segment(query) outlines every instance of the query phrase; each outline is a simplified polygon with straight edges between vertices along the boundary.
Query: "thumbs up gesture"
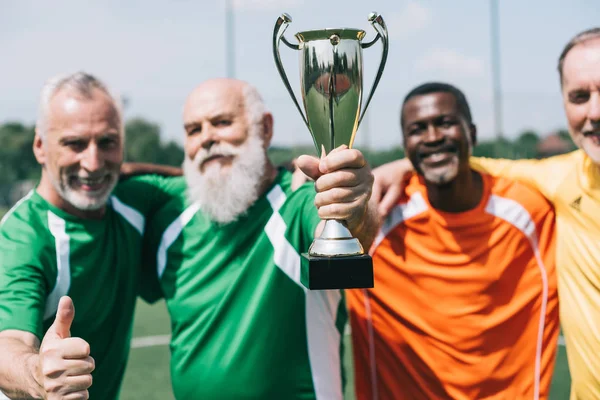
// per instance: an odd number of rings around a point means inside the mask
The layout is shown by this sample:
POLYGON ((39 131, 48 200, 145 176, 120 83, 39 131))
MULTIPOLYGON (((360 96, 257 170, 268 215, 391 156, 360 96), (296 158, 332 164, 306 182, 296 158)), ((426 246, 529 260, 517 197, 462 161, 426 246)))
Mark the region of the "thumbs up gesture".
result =
POLYGON ((77 400, 89 398, 88 389, 92 383, 91 373, 94 369, 94 361, 90 354, 90 345, 81 338, 71 338, 70 331, 75 313, 74 305, 70 297, 65 296, 60 299, 54 323, 47 331, 41 343, 39 355, 39 381, 46 392, 48 400, 62 399, 77 400))

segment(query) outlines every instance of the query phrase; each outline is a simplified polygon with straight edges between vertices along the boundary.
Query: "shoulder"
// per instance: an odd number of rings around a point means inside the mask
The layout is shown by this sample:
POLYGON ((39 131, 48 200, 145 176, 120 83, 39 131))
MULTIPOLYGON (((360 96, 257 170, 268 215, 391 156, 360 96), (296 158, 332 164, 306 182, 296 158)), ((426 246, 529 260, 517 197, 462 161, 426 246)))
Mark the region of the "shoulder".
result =
POLYGON ((49 210, 30 198, 35 194, 31 192, 13 206, 5 216, 0 224, 0 254, 2 267, 19 264, 40 264, 46 256, 53 260, 55 250, 53 237, 48 227, 49 210))
POLYGON ((36 195, 31 191, 14 205, 5 215, 0 222, 0 234, 3 238, 36 236, 40 233, 40 229, 47 230, 48 222, 48 209, 40 206, 32 198, 36 195))
POLYGON ((513 213, 520 208, 524 209, 532 218, 537 220, 548 217, 554 218, 553 206, 539 191, 524 183, 507 178, 497 177, 498 178, 488 177, 491 181, 491 195, 487 206, 488 210, 495 209, 495 213, 513 213))

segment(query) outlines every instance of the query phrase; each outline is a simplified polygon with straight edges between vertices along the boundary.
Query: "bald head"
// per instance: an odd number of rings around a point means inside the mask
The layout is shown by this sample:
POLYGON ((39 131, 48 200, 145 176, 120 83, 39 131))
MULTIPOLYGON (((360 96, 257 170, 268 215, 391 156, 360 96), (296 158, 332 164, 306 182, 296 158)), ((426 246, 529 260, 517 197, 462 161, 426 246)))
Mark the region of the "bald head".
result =
POLYGON ((213 79, 202 83, 198 86, 188 95, 184 108, 184 124, 193 121, 194 117, 197 112, 221 112, 223 111, 245 113, 244 89, 250 86, 247 83, 239 80, 231 79, 213 79))
POLYGON ((269 145, 272 133, 272 116, 268 112, 258 91, 249 83, 235 79, 220 78, 206 81, 195 88, 187 97, 183 112, 184 126, 186 133, 186 152, 192 160, 200 148, 207 148, 221 141, 226 141, 238 147, 245 141, 249 134, 255 132, 260 135, 265 144, 265 149, 269 145))

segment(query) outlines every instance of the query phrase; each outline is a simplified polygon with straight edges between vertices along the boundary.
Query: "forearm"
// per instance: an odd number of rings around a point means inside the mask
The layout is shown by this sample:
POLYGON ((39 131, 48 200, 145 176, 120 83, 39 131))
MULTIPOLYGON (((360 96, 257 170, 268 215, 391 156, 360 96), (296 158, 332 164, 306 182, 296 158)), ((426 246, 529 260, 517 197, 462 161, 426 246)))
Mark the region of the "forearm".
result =
POLYGON ((17 339, 4 337, 0 337, 0 389, 11 399, 44 399, 44 391, 36 378, 36 370, 39 360, 39 356, 37 350, 17 339))
POLYGON ((122 164, 120 173, 122 179, 135 176, 147 174, 154 174, 164 176, 180 176, 184 174, 181 168, 165 165, 146 163, 138 163, 128 162, 122 164))

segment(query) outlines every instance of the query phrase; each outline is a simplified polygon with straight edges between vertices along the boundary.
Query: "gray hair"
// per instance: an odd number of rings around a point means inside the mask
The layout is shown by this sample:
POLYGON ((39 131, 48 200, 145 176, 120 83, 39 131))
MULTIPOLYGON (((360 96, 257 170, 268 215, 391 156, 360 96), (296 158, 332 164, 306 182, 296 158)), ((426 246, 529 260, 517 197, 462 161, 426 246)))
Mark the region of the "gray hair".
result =
POLYGON ((46 120, 48 115, 48 110, 50 102, 55 95, 62 90, 66 89, 73 90, 86 99, 92 99, 94 89, 100 90, 109 96, 117 113, 119 121, 119 132, 124 136, 124 126, 122 104, 121 98, 116 93, 109 89, 107 85, 93 75, 83 72, 78 72, 70 74, 63 74, 55 76, 49 79, 44 85, 41 92, 37 121, 36 125, 41 139, 45 139, 47 132, 46 120))
POLYGON ((563 74, 564 62, 567 55, 576 45, 583 43, 590 40, 596 39, 600 39, 600 27, 595 27, 581 32, 575 36, 566 44, 561 53, 558 62, 558 69, 560 80, 562 86, 563 78, 563 74))

